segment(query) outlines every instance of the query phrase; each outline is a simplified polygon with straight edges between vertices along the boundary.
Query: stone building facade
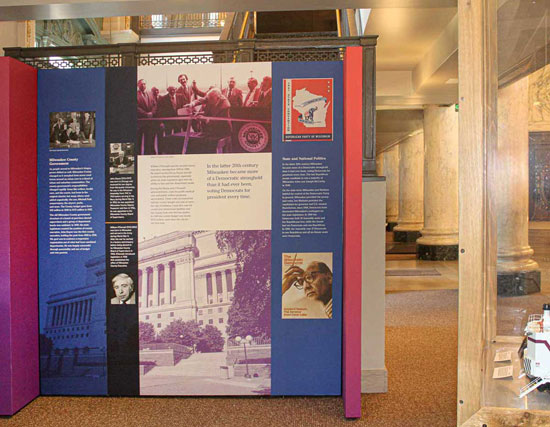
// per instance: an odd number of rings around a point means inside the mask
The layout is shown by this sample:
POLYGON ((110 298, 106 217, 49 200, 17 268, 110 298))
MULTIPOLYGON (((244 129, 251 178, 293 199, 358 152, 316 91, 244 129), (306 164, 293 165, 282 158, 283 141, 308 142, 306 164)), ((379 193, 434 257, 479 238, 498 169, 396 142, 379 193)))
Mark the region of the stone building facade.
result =
POLYGON ((153 324, 156 334, 177 318, 185 321, 194 320, 200 325, 209 324, 216 327, 225 335, 228 317, 227 313, 233 299, 236 271, 235 259, 218 249, 214 231, 187 232, 182 230, 139 242, 139 262, 138 281, 139 321, 153 324))

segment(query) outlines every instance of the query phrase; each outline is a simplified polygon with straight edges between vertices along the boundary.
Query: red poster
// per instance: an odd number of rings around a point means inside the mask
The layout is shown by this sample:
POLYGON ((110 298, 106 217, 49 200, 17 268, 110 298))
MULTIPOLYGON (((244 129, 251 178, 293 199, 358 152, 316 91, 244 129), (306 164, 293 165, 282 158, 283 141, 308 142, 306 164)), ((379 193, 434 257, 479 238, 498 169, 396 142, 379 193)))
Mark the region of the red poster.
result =
POLYGON ((298 141, 333 141, 333 78, 312 78, 310 79, 284 79, 283 88, 283 142, 298 141))

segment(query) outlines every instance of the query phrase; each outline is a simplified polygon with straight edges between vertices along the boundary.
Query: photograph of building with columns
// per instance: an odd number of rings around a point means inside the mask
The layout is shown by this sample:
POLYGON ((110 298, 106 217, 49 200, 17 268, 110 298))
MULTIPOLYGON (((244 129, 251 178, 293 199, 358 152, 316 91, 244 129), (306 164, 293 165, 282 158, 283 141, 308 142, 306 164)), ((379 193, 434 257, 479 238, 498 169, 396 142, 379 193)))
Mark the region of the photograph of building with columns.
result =
POLYGON ((44 394, 105 394, 107 373, 106 364, 107 359, 105 296, 105 255, 92 258, 85 263, 85 280, 81 279, 75 274, 75 280, 67 281, 66 286, 70 288, 51 293, 42 307, 43 317, 40 339, 40 357, 41 389, 44 394))
POLYGON ((269 394, 271 351, 270 331, 271 267, 270 251, 271 239, 269 231, 176 231, 142 241, 139 245, 138 295, 140 330, 140 395, 224 395, 269 394))

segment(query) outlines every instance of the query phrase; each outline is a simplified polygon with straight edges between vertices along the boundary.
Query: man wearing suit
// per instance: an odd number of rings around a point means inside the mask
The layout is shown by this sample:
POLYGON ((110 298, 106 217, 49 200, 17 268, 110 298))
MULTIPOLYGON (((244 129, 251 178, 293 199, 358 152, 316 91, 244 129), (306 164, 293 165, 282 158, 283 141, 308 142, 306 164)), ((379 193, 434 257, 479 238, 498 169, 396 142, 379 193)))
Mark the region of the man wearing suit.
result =
POLYGON ((260 94, 258 100, 258 107, 271 108, 272 100, 272 80, 270 76, 265 76, 262 81, 260 88, 260 94))
POLYGON ((112 284, 115 295, 115 297, 111 298, 111 304, 117 305, 122 304, 136 304, 135 297, 134 286, 133 281, 130 276, 124 273, 120 273, 112 279, 112 284))
MULTIPOLYGON (((214 87, 208 90, 203 98, 201 97, 192 102, 189 106, 193 108, 196 106, 200 105, 204 106, 204 115, 208 117, 218 117, 229 118, 230 104, 228 100, 219 89, 214 87)), ((230 137, 232 130, 231 124, 229 120, 207 120, 203 127, 203 138, 211 140, 218 141, 222 138, 230 137)))
POLYGON ((244 103, 244 107, 253 107, 257 106, 258 101, 260 93, 260 90, 258 86, 258 80, 251 76, 247 83, 249 90, 245 98, 244 103))
POLYGON ((242 96, 242 91, 236 87, 236 82, 234 77, 230 77, 227 88, 223 89, 222 94, 229 100, 231 107, 242 107, 243 103, 242 96))
POLYGON ((61 117, 57 116, 57 121, 52 128, 50 137, 50 141, 51 143, 60 144, 63 132, 64 134, 65 132, 66 127, 65 123, 61 117))
POLYGON ((95 127, 94 120, 89 112, 84 112, 84 116, 80 127, 81 131, 81 138, 86 142, 90 143, 93 141, 94 131, 95 127))
MULTIPOLYGON (((137 101, 138 119, 153 118, 156 112, 156 106, 152 94, 146 90, 146 82, 143 78, 138 81, 137 101)), ((138 120, 138 134, 137 139, 138 143, 138 147, 141 146, 142 140, 143 138, 144 144, 143 154, 155 154, 154 145, 153 124, 148 121, 143 121, 141 122, 138 120)))
POLYGON ((181 74, 178 78, 178 82, 180 83, 180 87, 176 91, 176 97, 178 101, 178 109, 185 105, 189 104, 192 100, 193 96, 193 92, 192 88, 188 84, 188 76, 185 74, 181 74))
MULTIPOLYGON (((161 118, 176 117, 177 113, 178 106, 176 96, 176 89, 172 86, 167 87, 167 94, 160 97, 158 101, 158 105, 157 116, 161 118)), ((181 124, 177 121, 167 121, 163 123, 165 135, 169 135, 172 134, 172 130, 176 129, 181 128, 181 124)))
POLYGON ((112 162, 114 167, 120 168, 124 168, 128 167, 132 165, 132 162, 129 157, 125 155, 124 151, 120 151, 118 157, 114 158, 112 162))

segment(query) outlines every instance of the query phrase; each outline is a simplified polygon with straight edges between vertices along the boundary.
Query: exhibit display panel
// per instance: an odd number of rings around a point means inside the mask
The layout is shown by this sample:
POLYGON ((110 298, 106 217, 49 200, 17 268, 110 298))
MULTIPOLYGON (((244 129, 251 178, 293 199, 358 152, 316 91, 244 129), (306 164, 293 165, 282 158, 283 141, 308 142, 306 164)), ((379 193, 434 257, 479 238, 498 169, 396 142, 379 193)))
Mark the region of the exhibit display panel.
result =
POLYGON ((1 158, 0 175, 0 360, 0 415, 12 415, 37 396, 39 392, 38 363, 37 273, 36 160, 36 70, 13 59, 1 57, 0 62, 0 142, 1 158))
POLYGON ((338 395, 342 394, 343 62, 314 63, 246 63, 38 71, 38 119, 40 315, 41 348, 40 365, 42 394, 100 395, 338 395))
POLYGON ((471 141, 476 147, 467 142, 462 144, 460 159, 470 155, 469 163, 463 162, 461 169, 460 287, 458 424, 470 425, 507 423, 514 425, 526 417, 531 417, 542 425, 550 421, 550 265, 547 259, 550 240, 550 223, 546 214, 550 183, 547 171, 550 166, 550 157, 546 156, 549 105, 548 96, 548 17, 550 11, 546 2, 511 1, 502 3, 482 2, 489 12, 482 15, 477 7, 462 5, 462 31, 481 31, 487 36, 488 43, 464 54, 463 62, 480 66, 480 76, 473 77, 465 68, 461 69, 460 79, 470 80, 461 87, 460 99, 461 141, 471 141), (471 91, 473 79, 477 83, 475 96, 471 91), (479 182, 471 187, 473 175, 479 182), (481 57, 486 61, 483 66, 478 62, 481 57), (480 102, 474 105, 464 99, 480 102), (466 123, 473 128, 466 131, 466 123), (476 121, 481 127, 471 126, 476 121))

